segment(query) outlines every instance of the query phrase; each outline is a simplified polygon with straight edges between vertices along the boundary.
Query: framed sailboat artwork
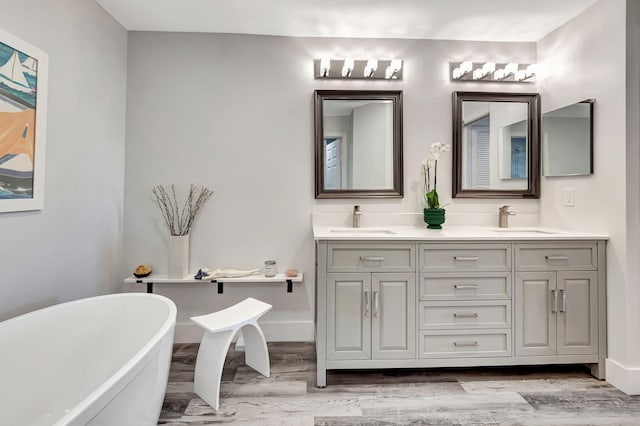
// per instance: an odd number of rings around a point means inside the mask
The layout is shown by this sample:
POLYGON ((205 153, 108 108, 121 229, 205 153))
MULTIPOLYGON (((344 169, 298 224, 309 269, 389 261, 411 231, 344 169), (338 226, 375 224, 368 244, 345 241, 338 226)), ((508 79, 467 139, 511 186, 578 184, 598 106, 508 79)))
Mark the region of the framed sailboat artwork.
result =
POLYGON ((44 207, 44 185, 48 59, 47 54, 16 37, 0 29, 0 212, 39 210, 44 207))

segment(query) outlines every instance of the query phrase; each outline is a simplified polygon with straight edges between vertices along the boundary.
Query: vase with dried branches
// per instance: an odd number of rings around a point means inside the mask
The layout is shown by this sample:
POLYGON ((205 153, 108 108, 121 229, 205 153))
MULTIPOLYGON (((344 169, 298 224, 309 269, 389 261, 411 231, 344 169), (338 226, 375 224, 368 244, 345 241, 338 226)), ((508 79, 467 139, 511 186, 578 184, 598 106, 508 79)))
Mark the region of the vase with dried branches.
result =
POLYGON ((163 218, 170 232, 168 272, 169 278, 185 278, 189 272, 189 233, 199 213, 214 192, 203 186, 198 186, 191 184, 188 191, 184 205, 179 204, 174 184, 168 189, 161 185, 156 185, 151 189, 154 201, 160 210, 163 218))

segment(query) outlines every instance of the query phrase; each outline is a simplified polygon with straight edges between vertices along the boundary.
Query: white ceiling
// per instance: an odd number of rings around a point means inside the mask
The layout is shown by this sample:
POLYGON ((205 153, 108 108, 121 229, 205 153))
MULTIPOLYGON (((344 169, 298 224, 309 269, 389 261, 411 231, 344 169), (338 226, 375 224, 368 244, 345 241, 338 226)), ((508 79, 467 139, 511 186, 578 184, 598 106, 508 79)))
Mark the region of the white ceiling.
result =
POLYGON ((253 34, 287 36, 374 38, 408 38, 495 41, 537 41, 587 8, 598 0, 95 0, 129 31, 167 31, 253 34))

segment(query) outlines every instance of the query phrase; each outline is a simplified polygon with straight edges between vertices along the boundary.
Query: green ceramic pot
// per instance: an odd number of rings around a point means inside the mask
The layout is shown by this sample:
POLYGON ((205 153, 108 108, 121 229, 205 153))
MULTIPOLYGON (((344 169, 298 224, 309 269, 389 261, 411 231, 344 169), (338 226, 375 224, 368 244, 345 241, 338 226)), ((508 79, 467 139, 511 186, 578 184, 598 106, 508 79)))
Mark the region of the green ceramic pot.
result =
POLYGON ((430 209, 425 207, 424 212, 424 222, 427 223, 427 229, 442 229, 442 225, 445 221, 445 209, 441 208, 434 208, 430 209))

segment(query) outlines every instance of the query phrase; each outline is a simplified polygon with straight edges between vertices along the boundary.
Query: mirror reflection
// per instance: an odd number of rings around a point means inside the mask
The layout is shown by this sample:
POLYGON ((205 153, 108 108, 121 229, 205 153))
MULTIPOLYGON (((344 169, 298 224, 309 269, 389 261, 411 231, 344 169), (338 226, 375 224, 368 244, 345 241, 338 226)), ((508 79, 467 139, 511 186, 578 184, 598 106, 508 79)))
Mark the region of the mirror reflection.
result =
POLYGON ((462 153, 463 169, 468 172, 462 174, 462 189, 527 189, 527 103, 517 103, 470 101, 464 101, 462 105, 462 153))
POLYGON ((393 189, 393 134, 393 119, 392 102, 385 100, 362 100, 358 101, 326 100, 323 103, 323 141, 325 156, 323 165, 324 173, 324 188, 333 190, 361 188, 368 189, 393 189))
POLYGON ((561 108, 542 114, 542 121, 543 163, 544 176, 562 176, 585 175, 593 173, 593 100, 587 100, 561 108))
POLYGON ((381 91, 316 91, 316 198, 371 197, 395 197, 402 196, 401 128, 401 92, 381 91))
POLYGON ((454 156, 453 197, 493 198, 506 197, 510 198, 537 197, 539 182, 538 154, 539 150, 538 128, 539 122, 537 114, 539 99, 537 94, 523 94, 468 92, 454 92, 454 135, 453 140, 454 156))

